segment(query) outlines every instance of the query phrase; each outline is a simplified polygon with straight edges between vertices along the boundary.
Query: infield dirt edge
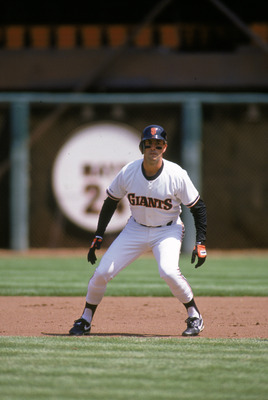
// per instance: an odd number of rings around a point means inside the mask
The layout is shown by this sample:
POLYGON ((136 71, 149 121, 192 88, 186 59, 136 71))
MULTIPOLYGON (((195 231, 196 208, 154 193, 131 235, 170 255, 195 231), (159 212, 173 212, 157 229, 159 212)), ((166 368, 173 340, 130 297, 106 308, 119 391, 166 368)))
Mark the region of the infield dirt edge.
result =
MULTIPOLYGON (((103 299, 95 314, 91 332, 92 336, 122 336, 161 337, 165 338, 174 337, 182 338, 181 333, 185 328, 186 310, 174 297, 107 297, 103 299)), ((0 296, 1 305, 0 318, 1 323, 0 330, 0 336, 66 336, 75 319, 80 318, 86 300, 82 297, 58 297, 0 296)), ((268 338, 268 297, 197 297, 196 301, 204 319, 205 328, 199 337, 208 338, 268 338)))

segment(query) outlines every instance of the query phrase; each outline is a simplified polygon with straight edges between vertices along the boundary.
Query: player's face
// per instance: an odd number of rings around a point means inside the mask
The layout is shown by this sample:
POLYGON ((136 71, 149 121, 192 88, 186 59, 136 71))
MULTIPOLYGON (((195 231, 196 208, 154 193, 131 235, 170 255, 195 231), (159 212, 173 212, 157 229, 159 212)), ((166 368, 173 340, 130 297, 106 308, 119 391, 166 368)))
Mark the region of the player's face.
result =
POLYGON ((164 141, 156 139, 146 139, 144 145, 146 150, 146 148, 156 148, 158 150, 162 150, 165 145, 164 141))
POLYGON ((156 160, 162 157, 163 154, 166 150, 167 145, 166 145, 164 141, 156 139, 149 139, 144 141, 144 155, 146 158, 150 158, 156 160))

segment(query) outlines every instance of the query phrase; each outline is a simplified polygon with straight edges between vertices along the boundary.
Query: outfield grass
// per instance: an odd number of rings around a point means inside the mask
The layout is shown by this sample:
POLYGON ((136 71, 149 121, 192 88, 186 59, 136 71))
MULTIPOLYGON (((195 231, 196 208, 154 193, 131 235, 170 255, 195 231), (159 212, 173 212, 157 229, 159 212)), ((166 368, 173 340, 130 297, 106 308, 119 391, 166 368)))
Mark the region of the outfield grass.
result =
MULTIPOLYGON (((266 400, 268 391, 267 377, 268 373, 268 339, 231 339, 179 338, 98 337, 94 336, 84 337, 53 336, 35 337, 0 337, 0 400, 64 400, 68 399, 113 400, 203 400, 266 400)), ((82 296, 86 293, 88 279, 94 271, 93 267, 86 262, 85 257, 7 257, 0 258, 0 295, 82 296)), ((196 295, 241 296, 267 296, 267 257, 210 257, 204 265, 197 270, 190 264, 189 256, 181 256, 181 270, 190 282, 196 295)), ((108 285, 107 295, 122 296, 169 296, 170 292, 165 283, 159 278, 155 260, 149 256, 138 260, 125 270, 108 285)))
MULTIPOLYGON (((86 257, 0 257, 0 295, 75 296, 84 296, 87 288, 88 281, 94 270, 93 266, 86 261, 86 257)), ((209 257, 205 264, 196 270, 190 262, 190 256, 182 255, 180 264, 182 272, 190 282, 196 296, 267 296, 267 273, 268 257, 260 256, 251 257, 245 256, 221 257, 209 257)), ((171 296, 169 288, 159 277, 156 263, 154 257, 145 257, 137 260, 110 282, 106 294, 110 296, 171 296)))
POLYGON ((1 357, 0 374, 1 400, 55 399, 128 400, 144 399, 149 400, 191 400, 196 398, 200 400, 266 400, 268 388, 267 376, 268 372, 267 358, 268 354, 267 340, 220 340, 199 338, 191 340, 184 340, 148 338, 72 338, 68 337, 38 338, 0 337, 0 349, 1 357))

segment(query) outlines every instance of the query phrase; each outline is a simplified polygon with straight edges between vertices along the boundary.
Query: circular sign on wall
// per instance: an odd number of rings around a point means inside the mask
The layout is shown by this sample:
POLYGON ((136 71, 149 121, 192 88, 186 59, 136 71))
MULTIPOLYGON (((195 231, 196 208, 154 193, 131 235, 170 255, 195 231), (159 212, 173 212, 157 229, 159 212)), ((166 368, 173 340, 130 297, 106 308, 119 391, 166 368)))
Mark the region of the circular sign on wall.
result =
MULTIPOLYGON (((129 126, 120 123, 108 122, 102 122, 82 127, 74 132, 70 139, 64 144, 57 155, 53 166, 52 175, 52 184, 54 195, 61 210, 68 219, 78 226, 89 231, 96 231, 99 215, 104 199, 107 197, 106 190, 108 186, 122 167, 129 162, 141 157, 139 149, 140 133, 129 126)), ((115 232, 122 229, 130 215, 129 206, 126 198, 123 198, 120 202, 114 215, 107 228, 107 232, 115 232)))

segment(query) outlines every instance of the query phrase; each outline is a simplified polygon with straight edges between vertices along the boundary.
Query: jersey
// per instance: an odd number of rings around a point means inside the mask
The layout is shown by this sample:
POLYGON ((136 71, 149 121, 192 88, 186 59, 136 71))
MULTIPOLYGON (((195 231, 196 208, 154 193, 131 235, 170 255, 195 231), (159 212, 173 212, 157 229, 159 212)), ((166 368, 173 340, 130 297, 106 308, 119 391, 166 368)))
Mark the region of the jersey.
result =
POLYGON ((117 201, 126 196, 129 202, 131 213, 136 222, 140 224, 153 227, 165 225, 172 221, 176 221, 181 213, 181 203, 191 208, 199 199, 199 194, 188 175, 186 171, 177 164, 167 160, 163 160, 163 167, 153 180, 146 178, 142 168, 143 158, 129 163, 121 169, 113 181, 107 189, 108 196, 117 201))

